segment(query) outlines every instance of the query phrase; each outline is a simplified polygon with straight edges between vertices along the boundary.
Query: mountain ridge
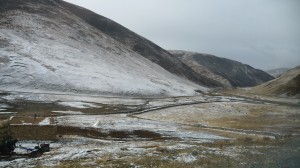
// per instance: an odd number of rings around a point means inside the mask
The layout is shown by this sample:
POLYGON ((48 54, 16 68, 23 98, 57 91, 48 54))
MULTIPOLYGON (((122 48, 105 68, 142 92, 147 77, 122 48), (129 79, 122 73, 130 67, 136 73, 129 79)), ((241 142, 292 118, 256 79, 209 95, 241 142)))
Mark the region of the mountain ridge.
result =
POLYGON ((269 81, 275 78, 263 71, 237 61, 219 57, 212 55, 208 54, 204 54, 179 50, 169 50, 175 57, 179 58, 182 62, 198 71, 198 75, 202 75, 201 72, 205 71, 207 75, 208 73, 210 78, 217 80, 222 83, 223 87, 248 87, 257 85, 269 81), (201 70, 197 70, 194 68, 198 68, 201 67, 201 70))

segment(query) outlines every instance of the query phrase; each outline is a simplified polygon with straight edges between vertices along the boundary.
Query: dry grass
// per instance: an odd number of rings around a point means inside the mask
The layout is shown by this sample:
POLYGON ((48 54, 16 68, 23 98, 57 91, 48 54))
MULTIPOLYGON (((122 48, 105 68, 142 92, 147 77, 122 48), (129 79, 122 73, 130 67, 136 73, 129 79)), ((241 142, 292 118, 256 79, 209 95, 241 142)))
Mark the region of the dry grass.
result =
POLYGON ((44 120, 46 118, 36 117, 38 118, 30 117, 15 117, 9 122, 12 124, 37 124, 44 120))
POLYGON ((237 162, 235 160, 228 157, 220 156, 211 154, 207 154, 207 157, 202 157, 193 162, 187 163, 175 160, 174 159, 177 153, 174 154, 165 153, 159 156, 148 156, 134 157, 122 159, 114 159, 109 156, 105 156, 101 158, 96 160, 95 163, 91 166, 85 164, 81 164, 85 162, 83 161, 63 162, 56 166, 58 168, 74 168, 93 167, 124 168, 136 167, 155 168, 180 168, 185 167, 185 168, 208 167, 231 167, 236 168, 234 167, 239 167, 237 162))
MULTIPOLYGON (((108 153, 99 158, 77 160, 67 161, 63 161, 56 166, 56 168, 68 168, 73 167, 77 168, 102 167, 142 167, 149 168, 155 167, 160 168, 162 167, 167 168, 188 167, 186 168, 203 167, 258 167, 271 167, 283 165, 288 165, 287 163, 283 163, 277 158, 279 153, 286 151, 290 151, 290 148, 286 148, 283 146, 288 145, 294 148, 294 144, 289 141, 291 140, 281 141, 270 139, 267 137, 254 139, 256 138, 244 136, 234 141, 214 141, 216 142, 197 144, 199 143, 189 144, 193 146, 183 149, 173 148, 174 144, 170 143, 165 145, 157 146, 158 145, 144 146, 147 150, 147 154, 152 153, 151 155, 137 155, 130 153, 125 154, 119 153, 108 153), (177 159, 177 158, 184 155, 188 155, 197 158, 193 161, 187 163, 177 159), (238 153, 238 155, 228 155, 228 153, 238 153)), ((123 151, 126 153, 127 150, 123 151)))
POLYGON ((110 155, 104 156, 95 162, 98 167, 135 167, 158 168, 164 167, 165 168, 178 168, 185 167, 189 168, 200 167, 216 167, 220 165, 232 167, 236 167, 234 161, 228 157, 223 157, 216 155, 212 154, 208 154, 204 157, 200 156, 202 151, 199 149, 190 148, 188 149, 170 149, 166 146, 161 146, 163 147, 158 147, 154 149, 157 154, 153 156, 142 156, 134 157, 134 156, 116 159, 110 155), (175 159, 182 154, 190 154, 198 158, 194 161, 190 162, 183 162, 175 159))
POLYGON ((70 161, 68 162, 62 162, 58 165, 54 167, 57 168, 85 168, 89 166, 83 165, 79 162, 77 161, 71 161, 73 162, 70 161))
POLYGON ((271 104, 257 104, 259 105, 249 107, 249 114, 244 116, 238 116, 224 117, 208 119, 207 121, 210 126, 230 128, 250 130, 267 130, 283 132, 289 130, 282 130, 286 128, 290 128, 296 129, 300 123, 300 113, 296 112, 300 109, 296 107, 291 107, 275 105, 271 104))

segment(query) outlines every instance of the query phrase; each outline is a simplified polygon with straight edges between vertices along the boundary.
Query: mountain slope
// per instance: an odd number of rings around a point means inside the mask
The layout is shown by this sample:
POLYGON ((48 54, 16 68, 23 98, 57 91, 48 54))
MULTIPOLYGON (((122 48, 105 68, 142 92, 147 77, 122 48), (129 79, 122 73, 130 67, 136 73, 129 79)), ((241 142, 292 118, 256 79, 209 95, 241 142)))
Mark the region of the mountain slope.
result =
POLYGON ((194 82, 203 85, 210 87, 216 87, 221 84, 204 76, 200 76, 189 67, 182 63, 178 58, 174 57, 168 52, 157 45, 133 32, 113 21, 97 14, 93 12, 80 7, 69 3, 64 1, 56 0, 61 6, 71 12, 75 15, 79 17, 87 23, 126 46, 132 50, 138 53, 144 57, 159 65, 168 71, 174 74, 181 76, 194 82))
POLYGON ((0 0, 0 90, 4 90, 44 92, 68 92, 77 93, 100 94, 142 96, 166 96, 193 95, 195 89, 199 89, 199 87, 170 73, 163 68, 142 56, 127 46, 121 43, 82 19, 61 5, 62 1, 46 0, 0 0))
POLYGON ((279 68, 275 69, 272 69, 265 71, 274 77, 276 78, 280 76, 282 74, 288 71, 290 69, 286 68, 279 68))
POLYGON ((206 77, 217 81, 222 84, 223 87, 227 87, 231 86, 236 87, 245 87, 254 86, 268 81, 274 79, 272 76, 261 70, 255 69, 248 65, 239 62, 224 58, 217 57, 212 55, 196 53, 183 51, 168 51, 178 58, 185 64, 193 69, 198 72, 198 75, 206 75, 206 77))
POLYGON ((254 93, 260 94, 280 96, 287 96, 291 97, 300 98, 300 66, 298 66, 288 71, 277 78, 273 80, 258 86, 251 88, 251 90, 250 91, 254 93))

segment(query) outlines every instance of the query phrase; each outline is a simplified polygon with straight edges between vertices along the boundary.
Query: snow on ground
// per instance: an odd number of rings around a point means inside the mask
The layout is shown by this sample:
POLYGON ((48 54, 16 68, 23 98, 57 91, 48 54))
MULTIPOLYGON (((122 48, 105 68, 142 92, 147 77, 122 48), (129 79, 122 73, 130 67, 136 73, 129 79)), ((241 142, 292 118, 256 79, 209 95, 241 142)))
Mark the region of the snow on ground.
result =
POLYGON ((171 122, 154 121, 141 119, 132 117, 128 117, 124 114, 116 114, 112 115, 81 115, 61 116, 57 118, 58 125, 81 127, 85 128, 88 127, 98 128, 99 130, 104 132, 117 130, 118 131, 123 131, 130 132, 136 130, 145 130, 149 131, 156 132, 164 136, 171 137, 175 137, 183 139, 192 139, 202 141, 207 141, 215 139, 226 139, 226 138, 203 131, 192 131, 188 129, 188 126, 181 125, 171 122))
POLYGON ((83 155, 84 151, 86 154, 86 150, 90 150, 91 149, 87 147, 94 147, 100 144, 95 140, 91 141, 90 139, 81 138, 75 139, 67 139, 61 140, 57 142, 32 141, 21 141, 17 143, 17 147, 14 151, 20 154, 27 154, 31 152, 25 149, 35 149, 33 148, 39 144, 37 143, 50 143, 50 145, 51 151, 46 153, 39 158, 15 159, 17 160, 9 161, 4 161, 0 162, 0 167, 35 167, 39 161, 43 166, 52 166, 57 165, 59 161, 72 159, 76 157, 75 156, 76 154, 79 158, 80 153, 82 158, 86 157, 87 156, 83 155), (93 143, 89 145, 88 144, 88 143, 93 143), (21 147, 18 146, 21 145, 21 147))
POLYGON ((101 108, 101 106, 96 105, 96 104, 84 102, 59 102, 58 104, 65 106, 73 107, 82 109, 89 108, 101 108))
POLYGON ((175 97, 159 99, 153 99, 148 101, 146 105, 148 107, 157 107, 164 106, 175 105, 186 104, 196 102, 208 102, 208 98, 207 98, 202 95, 201 96, 183 97, 175 97))
POLYGON ((49 143, 51 148, 50 152, 44 153, 41 157, 37 158, 28 158, 18 159, 11 161, 0 161, 0 167, 36 167, 37 165, 46 166, 50 166, 50 167, 58 165, 62 161, 89 159, 89 163, 93 163, 100 159, 104 158, 108 156, 112 159, 118 159, 123 155, 136 157, 148 155, 150 151, 153 152, 153 149, 147 147, 159 146, 165 142, 143 141, 108 141, 104 140, 87 138, 75 136, 65 136, 59 140, 55 142, 39 141, 21 141, 17 143, 17 146, 21 145, 22 148, 18 147, 14 150, 18 153, 22 154, 26 154, 29 152, 23 148, 32 149, 40 143, 49 143))
POLYGON ((51 148, 56 148, 61 145, 58 145, 60 144, 54 142, 48 141, 19 141, 16 143, 16 147, 14 151, 15 152, 19 154, 28 154, 32 149, 33 151, 34 147, 39 145, 40 144, 47 143, 51 145, 51 148))
POLYGON ((175 100, 174 98, 169 98, 165 99, 158 99, 152 100, 147 103, 147 105, 151 107, 156 106, 162 106, 167 105, 174 104, 175 100))
MULTIPOLYGON (((142 99, 126 97, 127 98, 121 97, 109 97, 96 95, 80 94, 57 92, 45 93, 41 91, 29 92, 17 92, 11 91, 8 95, 4 95, 0 96, 3 99, 8 101, 21 100, 29 101, 44 102, 57 102, 61 101, 66 102, 85 102, 96 103, 107 104, 116 105, 120 104, 129 105, 141 105, 145 104, 146 100, 147 99, 142 99)), ((2 107, 0 103, 1 108, 8 108, 6 107, 2 107)))
POLYGON ((17 114, 19 112, 0 112, 0 115, 13 114, 17 114))
MULTIPOLYGON (((81 163, 87 163, 91 166, 98 167, 100 163, 96 161, 108 159, 113 160, 124 159, 126 160, 132 158, 141 159, 146 156, 161 156, 161 160, 162 161, 170 161, 174 160, 185 163, 190 163, 200 159, 201 155, 192 155, 191 150, 194 149, 199 149, 199 146, 194 144, 189 144, 188 142, 176 141, 137 141, 139 140, 131 141, 115 141, 96 139, 87 138, 75 136, 64 136, 56 142, 42 141, 22 141, 18 142, 15 151, 20 154, 29 154, 26 149, 32 149, 39 144, 46 143, 50 143, 50 152, 46 152, 40 158, 24 158, 11 161, 0 161, 0 167, 26 167, 47 166, 52 167, 56 166, 63 161, 81 161, 81 163), (164 148, 171 152, 174 151, 171 157, 161 155, 160 150, 164 148), (185 150, 188 149, 189 153, 175 152, 177 150, 185 150), (23 147, 19 147, 20 144, 23 147)), ((205 148, 205 151, 200 150, 199 152, 204 155, 208 153, 228 152, 228 156, 237 152, 233 150, 230 151, 213 148, 205 148)))
POLYGON ((86 115, 69 115, 67 116, 63 116, 57 117, 57 118, 58 125, 70 126, 77 127, 92 127, 98 123, 98 118, 100 118, 104 116, 86 115))
POLYGON ((54 113, 68 114, 74 115, 78 115, 85 114, 79 111, 51 111, 54 113))
POLYGON ((0 103, 0 111, 3 111, 7 109, 8 108, 10 108, 10 106, 6 104, 2 103, 0 103))
MULTIPOLYGON (((203 95, 188 97, 177 97, 154 99, 156 98, 141 98, 119 97, 109 97, 96 95, 78 94, 53 92, 55 93, 47 93, 37 92, 33 93, 27 92, 7 92, 8 94, 0 96, 3 99, 9 101, 19 100, 39 102, 52 103, 56 103, 62 105, 73 107, 78 106, 81 108, 85 106, 94 107, 96 106, 101 107, 97 104, 121 105, 132 106, 143 106, 151 108, 152 107, 171 105, 178 104, 197 102, 207 102, 210 98, 204 97, 203 95)), ((8 108, 5 106, 1 107, 3 108, 8 108)))
POLYGON ((50 123, 50 119, 51 118, 47 117, 45 119, 38 123, 40 124, 37 125, 50 125, 51 121, 50 123))
POLYGON ((193 155, 185 153, 186 154, 179 154, 181 155, 177 157, 176 160, 181 162, 188 163, 192 162, 197 160, 197 157, 193 156, 193 155))

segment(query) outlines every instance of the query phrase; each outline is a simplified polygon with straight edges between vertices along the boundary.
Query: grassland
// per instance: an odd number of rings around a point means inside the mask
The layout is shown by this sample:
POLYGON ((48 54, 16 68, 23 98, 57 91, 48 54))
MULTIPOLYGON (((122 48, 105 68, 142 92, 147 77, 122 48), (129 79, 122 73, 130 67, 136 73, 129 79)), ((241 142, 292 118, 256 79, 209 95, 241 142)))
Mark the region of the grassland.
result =
MULTIPOLYGON (((1 161, 0 165, 4 167, 56 167, 60 168, 75 167, 208 167, 299 167, 300 143, 299 129, 300 121, 299 106, 288 100, 281 102, 268 99, 241 98, 229 96, 209 96, 201 97, 188 97, 161 99, 148 99, 136 106, 131 105, 96 103, 81 103, 92 105, 88 108, 84 108, 65 106, 57 102, 42 104, 33 102, 13 103, 1 102, 9 104, 7 111, 16 110, 18 120, 11 120, 12 124, 21 126, 30 123, 35 129, 43 132, 44 124, 55 125, 57 141, 50 141, 51 151, 38 158, 27 158, 11 161, 1 161), (80 113, 54 113, 51 111, 75 111, 80 113), (37 113, 37 118, 32 116, 37 113)), ((44 142, 40 140, 31 141, 27 140, 18 143, 24 146, 33 146, 33 143, 44 142)), ((15 151, 25 154, 20 148, 15 151)))

